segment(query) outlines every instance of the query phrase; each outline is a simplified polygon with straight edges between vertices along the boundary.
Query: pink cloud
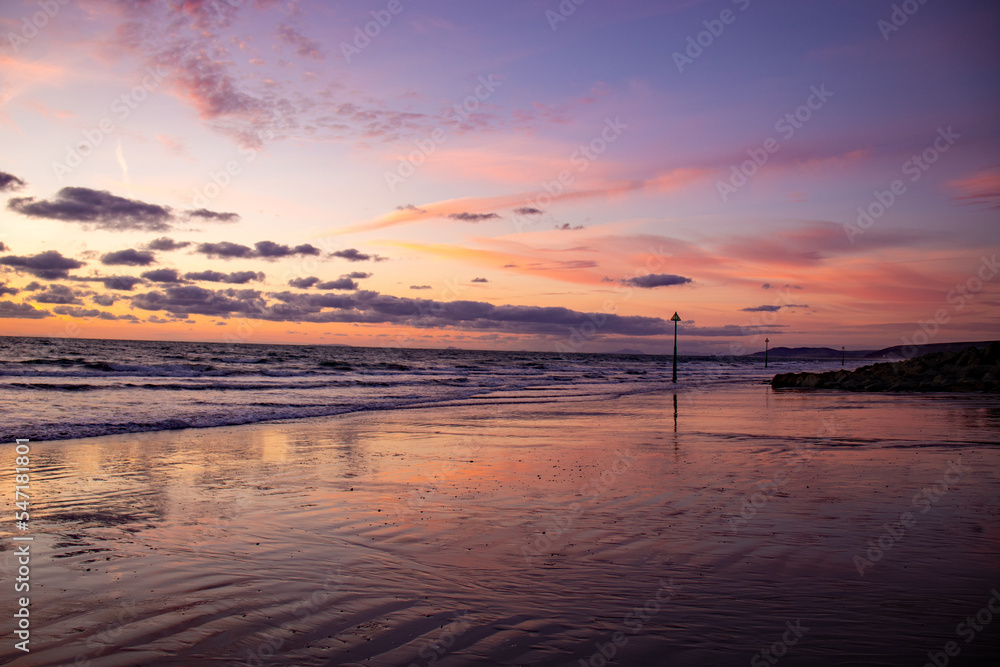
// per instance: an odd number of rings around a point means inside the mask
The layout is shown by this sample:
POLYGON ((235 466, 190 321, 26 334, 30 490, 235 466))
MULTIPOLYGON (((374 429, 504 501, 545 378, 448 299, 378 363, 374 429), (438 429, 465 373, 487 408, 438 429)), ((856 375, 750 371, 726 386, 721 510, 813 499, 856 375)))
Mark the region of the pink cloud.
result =
POLYGON ((161 134, 157 134, 156 138, 159 143, 165 147, 168 151, 177 156, 186 157, 189 155, 186 145, 182 139, 161 134))
POLYGON ((1000 209, 1000 167, 992 167, 977 173, 970 177, 950 182, 949 186, 963 193, 953 199, 964 204, 985 206, 991 209, 1000 209))
POLYGON ((283 44, 293 47, 297 55, 318 60, 324 60, 325 56, 322 51, 321 45, 317 42, 300 33, 297 29, 287 24, 282 23, 278 25, 277 31, 278 41, 283 44))
POLYGON ((52 109, 40 102, 36 101, 32 101, 27 103, 28 106, 41 115, 49 118, 53 118, 61 120, 71 119, 76 117, 75 113, 67 109, 52 109))
POLYGON ((712 246, 727 256, 778 267, 801 267, 816 266, 837 257, 863 254, 878 250, 924 246, 933 240, 928 235, 915 232, 883 230, 869 238, 863 248, 849 243, 842 224, 832 222, 803 220, 796 222, 795 226, 764 231, 754 236, 732 235, 722 238, 712 246))

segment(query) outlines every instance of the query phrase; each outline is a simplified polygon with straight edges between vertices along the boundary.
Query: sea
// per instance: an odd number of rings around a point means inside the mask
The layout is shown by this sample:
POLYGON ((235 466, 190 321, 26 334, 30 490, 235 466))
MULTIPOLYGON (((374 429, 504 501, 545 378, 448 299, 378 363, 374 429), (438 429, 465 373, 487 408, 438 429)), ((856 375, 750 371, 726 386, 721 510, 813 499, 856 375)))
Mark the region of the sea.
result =
MULTIPOLYGON (((127 433, 221 426, 335 415, 354 412, 463 405, 597 401, 673 388, 683 391, 708 390, 721 384, 766 383, 777 372, 839 369, 841 360, 803 361, 771 360, 767 369, 760 358, 678 356, 678 383, 672 384, 672 357, 667 355, 379 348, 341 346, 108 340, 60 338, 0 337, 0 437, 4 439, 58 440, 127 433)), ((862 364, 848 359, 849 369, 862 364)))

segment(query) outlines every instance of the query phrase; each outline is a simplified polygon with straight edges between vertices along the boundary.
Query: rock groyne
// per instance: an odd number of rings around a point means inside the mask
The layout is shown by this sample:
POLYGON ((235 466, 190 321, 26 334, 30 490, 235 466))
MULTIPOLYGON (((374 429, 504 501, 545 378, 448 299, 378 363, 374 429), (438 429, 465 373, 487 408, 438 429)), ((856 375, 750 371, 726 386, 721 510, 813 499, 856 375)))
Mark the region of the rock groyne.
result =
POLYGON ((819 373, 789 373, 776 375, 771 382, 772 389, 792 388, 833 389, 852 391, 923 391, 1000 393, 1000 342, 993 342, 983 349, 969 347, 957 352, 941 352, 893 363, 879 363, 859 368, 853 371, 842 370, 819 373))

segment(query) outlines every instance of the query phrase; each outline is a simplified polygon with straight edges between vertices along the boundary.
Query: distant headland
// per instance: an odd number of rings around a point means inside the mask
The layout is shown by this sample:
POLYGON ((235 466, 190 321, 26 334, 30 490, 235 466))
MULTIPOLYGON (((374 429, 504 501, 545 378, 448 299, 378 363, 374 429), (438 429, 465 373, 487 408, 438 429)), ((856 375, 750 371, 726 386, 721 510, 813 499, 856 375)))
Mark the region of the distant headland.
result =
MULTIPOLYGON (((825 347, 779 347, 771 348, 767 353, 770 359, 834 359, 841 358, 842 354, 849 359, 866 359, 890 361, 902 360, 937 352, 958 352, 969 347, 983 349, 990 345, 991 341, 967 342, 937 343, 921 345, 898 345, 876 350, 844 350, 825 347)), ((764 358, 764 350, 743 356, 764 358)))

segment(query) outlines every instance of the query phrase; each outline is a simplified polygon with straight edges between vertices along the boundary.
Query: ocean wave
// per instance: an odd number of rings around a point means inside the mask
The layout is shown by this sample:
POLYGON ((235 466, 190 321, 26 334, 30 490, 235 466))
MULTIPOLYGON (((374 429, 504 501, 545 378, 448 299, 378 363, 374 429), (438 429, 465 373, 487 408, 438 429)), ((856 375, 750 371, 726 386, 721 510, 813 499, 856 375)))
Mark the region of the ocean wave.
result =
MULTIPOLYGON (((90 391, 124 391, 139 390, 162 391, 252 391, 301 390, 360 387, 389 387, 422 386, 425 382, 400 380, 396 381, 388 380, 338 379, 307 382, 216 382, 210 381, 202 382, 194 380, 188 383, 151 382, 143 383, 106 383, 102 384, 53 382, 18 382, 0 383, 0 389, 7 388, 26 390, 63 392, 90 391)), ((457 386, 464 386, 464 379, 458 378, 450 380, 432 380, 434 385, 457 386)))
POLYGON ((676 385, 670 384, 670 357, 643 355, 563 355, 555 353, 448 350, 415 350, 251 344, 26 339, 0 338, 0 437, 59 439, 183 428, 197 428, 413 407, 598 400, 671 388, 681 391, 735 382, 757 382, 768 376, 760 364, 747 363, 729 365, 723 360, 682 358, 682 376, 676 385))
POLYGON ((245 405, 223 412, 210 412, 157 419, 126 421, 122 420, 94 421, 64 421, 15 426, 0 423, 0 438, 11 441, 17 438, 26 438, 34 441, 57 440, 194 428, 205 428, 241 425, 271 421, 332 416, 355 412, 404 408, 408 405, 426 404, 426 396, 411 396, 404 399, 370 402, 307 404, 262 403, 245 405))

